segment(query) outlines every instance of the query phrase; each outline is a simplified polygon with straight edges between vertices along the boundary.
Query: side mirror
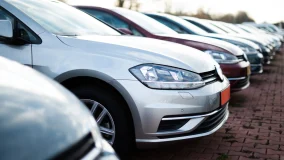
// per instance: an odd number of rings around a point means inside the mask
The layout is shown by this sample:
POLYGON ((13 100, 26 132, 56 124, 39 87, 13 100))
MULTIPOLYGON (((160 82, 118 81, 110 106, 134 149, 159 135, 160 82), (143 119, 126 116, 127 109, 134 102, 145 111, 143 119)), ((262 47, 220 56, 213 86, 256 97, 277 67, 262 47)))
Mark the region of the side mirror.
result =
POLYGON ((10 39, 13 38, 13 30, 12 23, 8 20, 0 20, 0 29, 1 27, 0 32, 0 37, 6 38, 10 39))
POLYGON ((128 35, 134 35, 133 32, 126 28, 118 28, 118 30, 128 35))

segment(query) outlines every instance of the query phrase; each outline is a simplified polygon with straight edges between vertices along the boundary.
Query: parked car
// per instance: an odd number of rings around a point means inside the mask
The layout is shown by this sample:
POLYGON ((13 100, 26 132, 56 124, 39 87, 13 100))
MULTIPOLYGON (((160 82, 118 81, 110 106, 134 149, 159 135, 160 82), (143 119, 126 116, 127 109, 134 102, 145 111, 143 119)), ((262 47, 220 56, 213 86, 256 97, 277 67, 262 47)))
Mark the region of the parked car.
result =
MULTIPOLYGON (((184 19, 193 24, 203 29, 209 33, 218 34, 220 35, 234 37, 234 36, 229 35, 225 28, 218 27, 218 25, 214 25, 213 21, 208 20, 200 19, 189 17, 183 17, 184 19)), ((247 40, 258 45, 260 49, 256 49, 262 54, 264 58, 264 62, 267 64, 270 64, 271 62, 270 58, 271 52, 271 50, 263 44, 260 42, 249 40, 247 40)), ((241 38, 236 37, 239 39, 241 38)), ((244 39, 243 37, 242 39, 244 39)))
POLYGON ((235 31, 231 30, 228 28, 222 25, 222 23, 213 21, 210 21, 210 25, 211 24, 221 29, 222 29, 227 32, 227 34, 241 38, 243 38, 251 41, 257 44, 261 48, 263 56, 264 56, 264 60, 266 64, 270 64, 271 60, 272 58, 273 60, 273 50, 272 46, 271 46, 266 42, 260 39, 254 37, 248 36, 238 35, 235 31))
POLYGON ((235 26, 250 34, 252 34, 257 35, 263 37, 268 37, 270 40, 271 38, 272 44, 273 42, 277 52, 279 52, 281 50, 281 46, 283 41, 283 37, 279 37, 274 35, 268 34, 265 32, 260 32, 263 30, 257 31, 259 30, 255 30, 247 26, 240 24, 239 24, 235 26))
POLYGON ((57 83, 29 68, 4 58, 0 57, 0 71, 1 75, 0 82, 0 139, 0 159, 5 160, 18 159, 16 160, 37 159, 96 159, 100 160, 105 159, 115 160, 118 159, 110 145, 102 138, 96 123, 87 108, 72 94, 57 83))
POLYGON ((205 52, 213 56, 220 65, 224 74, 230 81, 232 91, 238 91, 242 90, 246 88, 250 85, 250 65, 248 61, 246 56, 242 50, 235 46, 226 42, 210 38, 198 36, 188 35, 183 35, 179 34, 173 30, 149 17, 141 13, 125 9, 119 8, 111 8, 111 9, 99 7, 90 6, 76 6, 76 7, 114 27, 119 29, 123 28, 126 30, 131 30, 132 33, 137 36, 141 36, 169 41, 181 44, 195 48, 205 52))
POLYGON ((254 26, 258 28, 266 31, 272 33, 280 35, 283 37, 284 35, 284 31, 282 30, 278 27, 272 24, 266 23, 259 24, 253 23, 244 23, 246 24, 254 26))
POLYGON ((260 29, 255 26, 251 25, 247 25, 243 23, 242 25, 241 23, 241 25, 249 28, 253 30, 259 32, 257 33, 261 32, 263 35, 263 33, 275 36, 277 36, 279 39, 280 37, 281 43, 284 43, 284 39, 283 35, 275 33, 273 33, 260 29))
POLYGON ((0 17, 4 17, 0 22, 0 34, 1 38, 0 49, 0 55, 32 67, 60 83, 72 92, 88 106, 97 122, 103 138, 111 144, 118 154, 126 153, 132 150, 136 141, 138 146, 142 144, 150 146, 157 143, 176 141, 204 136, 214 133, 225 123, 229 115, 228 104, 230 97, 230 88, 229 81, 224 77, 219 65, 210 55, 190 47, 169 42, 146 38, 122 35, 115 30, 85 13, 58 1, 26 0, 6 0, 1 2, 0 17))
POLYGON ((263 72, 263 67, 262 62, 263 64, 263 58, 262 54, 258 52, 259 47, 255 44, 249 41, 243 39, 232 37, 225 35, 210 34, 208 33, 204 30, 184 20, 183 19, 172 15, 159 13, 148 13, 146 15, 156 20, 174 30, 179 33, 184 34, 191 34, 196 35, 213 38, 226 41, 227 42, 237 46, 243 50, 247 56, 249 61, 251 65, 251 72, 254 74, 263 72))
POLYGON ((233 24, 229 23, 223 23, 221 24, 233 31, 236 32, 236 36, 245 36, 249 38, 251 37, 257 39, 259 39, 263 41, 269 45, 272 49, 273 53, 275 53, 276 48, 276 44, 273 38, 265 36, 264 36, 260 34, 254 35, 256 34, 251 34, 245 31, 233 24))

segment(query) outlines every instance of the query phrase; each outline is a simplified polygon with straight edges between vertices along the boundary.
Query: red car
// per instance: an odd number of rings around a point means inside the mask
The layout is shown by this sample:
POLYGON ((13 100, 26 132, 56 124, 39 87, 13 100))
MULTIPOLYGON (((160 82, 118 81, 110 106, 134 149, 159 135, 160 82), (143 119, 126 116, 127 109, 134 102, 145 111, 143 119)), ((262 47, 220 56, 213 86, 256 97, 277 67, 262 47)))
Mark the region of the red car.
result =
POLYGON ((246 56, 242 50, 235 46, 229 43, 219 40, 198 36, 189 35, 185 35, 179 34, 173 30, 155 20, 141 13, 125 9, 119 8, 106 8, 90 6, 77 6, 75 7, 91 15, 113 27, 118 29, 123 32, 137 36, 141 36, 174 42, 189 46, 211 54, 214 59, 219 63, 225 76, 230 80, 231 86, 231 91, 237 91, 242 90, 246 88, 250 85, 250 64, 248 61, 246 56))

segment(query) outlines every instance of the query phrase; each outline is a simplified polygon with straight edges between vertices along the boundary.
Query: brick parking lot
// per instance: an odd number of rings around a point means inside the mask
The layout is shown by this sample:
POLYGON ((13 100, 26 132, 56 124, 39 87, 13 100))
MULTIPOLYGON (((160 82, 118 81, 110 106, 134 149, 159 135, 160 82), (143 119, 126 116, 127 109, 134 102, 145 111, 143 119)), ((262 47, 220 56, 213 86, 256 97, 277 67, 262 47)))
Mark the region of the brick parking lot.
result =
POLYGON ((257 159, 276 160, 284 160, 284 99, 282 99, 284 96, 284 52, 277 54, 271 64, 264 67, 264 74, 256 75, 251 76, 251 86, 246 90, 232 94, 230 105, 230 117, 224 126, 215 133, 209 136, 186 141, 169 146, 157 149, 141 150, 136 151, 132 158, 139 160, 203 160, 207 159, 218 160, 253 160, 257 159))

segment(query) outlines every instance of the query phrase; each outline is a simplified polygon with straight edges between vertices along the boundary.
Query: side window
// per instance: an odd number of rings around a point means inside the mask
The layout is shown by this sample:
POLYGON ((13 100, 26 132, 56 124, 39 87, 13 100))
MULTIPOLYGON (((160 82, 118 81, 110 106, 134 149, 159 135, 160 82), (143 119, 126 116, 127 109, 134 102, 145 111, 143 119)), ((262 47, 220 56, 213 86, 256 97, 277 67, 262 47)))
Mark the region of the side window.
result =
POLYGON ((191 23, 205 31, 209 33, 215 33, 213 31, 206 27, 198 23, 193 21, 188 21, 191 23))
POLYGON ((129 30, 132 31, 135 36, 143 36, 142 34, 133 27, 128 24, 120 19, 108 13, 101 11, 99 11, 91 9, 80 9, 87 13, 110 25, 116 28, 124 28, 129 30))
POLYGON ((5 11, 4 10, 0 8, 0 20, 9 20, 12 24, 14 32, 13 35, 15 39, 20 39, 25 41, 26 42, 30 43, 37 44, 41 41, 35 34, 30 31, 28 27, 27 27, 21 22, 20 22, 10 14, 5 11))
POLYGON ((35 43, 37 43, 38 39, 34 34, 30 32, 28 28, 20 22, 17 23, 17 29, 18 27, 16 34, 18 35, 16 36, 28 42, 35 43))
POLYGON ((167 20, 163 18, 155 17, 151 17, 163 24, 172 29, 178 33, 183 34, 187 34, 187 32, 185 31, 180 27, 174 23, 169 21, 170 20, 167 20))

